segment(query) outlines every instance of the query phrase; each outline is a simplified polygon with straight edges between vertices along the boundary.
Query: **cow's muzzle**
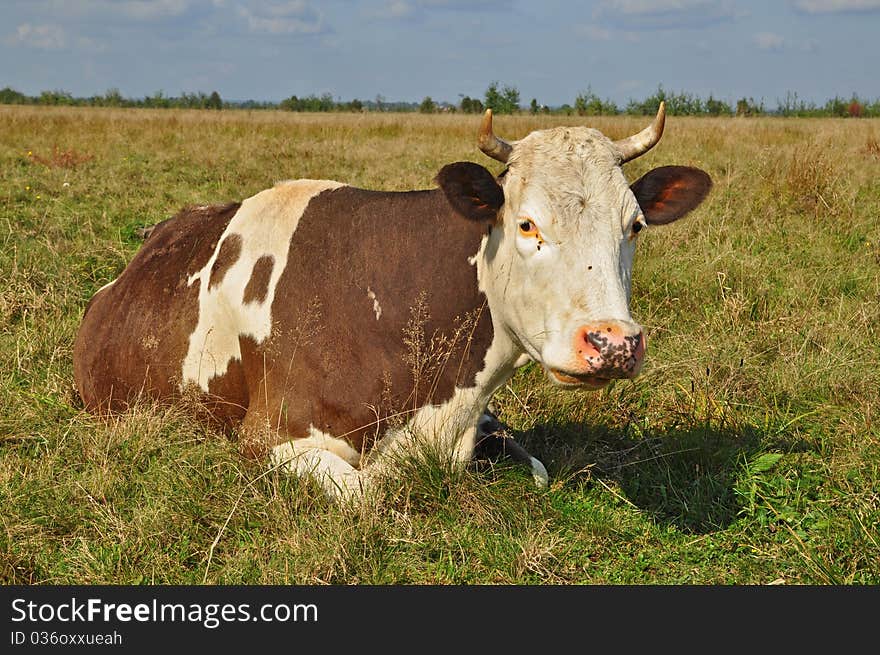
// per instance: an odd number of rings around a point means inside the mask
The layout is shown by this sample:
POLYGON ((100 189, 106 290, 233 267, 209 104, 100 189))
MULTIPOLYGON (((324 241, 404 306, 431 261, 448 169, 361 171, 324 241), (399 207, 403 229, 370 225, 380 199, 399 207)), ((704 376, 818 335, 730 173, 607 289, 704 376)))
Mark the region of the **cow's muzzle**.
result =
POLYGON ((557 382, 566 386, 585 386, 591 388, 601 388, 613 379, 634 378, 639 372, 643 363, 646 349, 646 343, 643 331, 638 325, 623 321, 614 320, 591 323, 576 329, 573 346, 574 355, 566 369, 549 368, 550 375, 557 382))

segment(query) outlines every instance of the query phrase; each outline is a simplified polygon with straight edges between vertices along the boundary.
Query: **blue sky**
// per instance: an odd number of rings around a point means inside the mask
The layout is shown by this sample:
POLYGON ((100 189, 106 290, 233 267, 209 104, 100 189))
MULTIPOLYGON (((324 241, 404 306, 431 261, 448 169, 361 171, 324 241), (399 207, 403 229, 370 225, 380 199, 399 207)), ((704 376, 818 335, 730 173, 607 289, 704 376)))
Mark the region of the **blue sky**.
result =
POLYGON ((126 96, 217 90, 224 99, 279 100, 287 96, 331 93, 335 98, 419 101, 425 96, 457 103, 462 95, 481 97, 492 80, 518 87, 523 105, 533 97, 543 104, 561 105, 588 88, 621 104, 650 95, 658 87, 729 100, 749 95, 771 107, 789 91, 819 103, 835 95, 880 98, 880 0, 600 0, 590 2, 487 0, 0 0, 0 84, 30 94, 58 88, 82 97, 117 88, 126 96))

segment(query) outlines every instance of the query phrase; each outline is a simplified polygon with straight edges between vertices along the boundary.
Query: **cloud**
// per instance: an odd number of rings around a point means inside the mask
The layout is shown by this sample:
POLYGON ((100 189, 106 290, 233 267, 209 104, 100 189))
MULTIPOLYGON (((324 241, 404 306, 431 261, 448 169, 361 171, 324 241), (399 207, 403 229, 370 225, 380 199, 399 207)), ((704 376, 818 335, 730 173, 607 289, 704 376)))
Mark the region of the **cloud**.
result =
POLYGON ((736 10, 731 0, 603 0, 593 12, 594 19, 604 25, 627 30, 657 30, 699 27, 736 18, 745 15, 740 11, 736 10))
POLYGON ((805 13, 814 14, 843 13, 863 12, 880 11, 880 0, 795 0, 793 4, 795 8, 805 13))
POLYGON ((586 39, 593 41, 600 41, 623 40, 630 42, 638 42, 640 39, 638 34, 634 32, 621 30, 614 30, 595 24, 578 24, 573 27, 573 32, 577 38, 586 39))
POLYGON ((192 8, 204 5, 218 6, 218 0, 78 0, 74 2, 63 0, 32 0, 32 6, 36 6, 36 12, 50 12, 56 15, 62 15, 70 17, 85 17, 89 16, 106 17, 119 17, 140 21, 151 21, 180 16, 192 8))
POLYGON ((17 26, 15 31, 0 40, 5 45, 15 47, 23 47, 49 51, 58 51, 71 50, 89 54, 96 54, 106 51, 106 44, 100 40, 84 36, 72 34, 57 24, 35 24, 26 22, 17 26))
POLYGON ((509 10, 509 0, 385 0, 381 7, 373 10, 369 10, 365 13, 373 18, 392 19, 403 19, 422 18, 428 13, 435 10, 446 11, 457 11, 475 13, 479 13, 488 11, 509 10))
POLYGON ((753 35, 753 42, 757 48, 761 50, 777 52, 782 50, 786 43, 785 39, 781 35, 770 32, 761 32, 753 35))
POLYGON ((388 0, 381 8, 376 10, 373 15, 378 18, 390 18, 394 19, 409 18, 415 14, 416 8, 413 3, 407 0, 388 0))
POLYGON ((574 26, 574 31, 576 36, 596 41, 607 41, 612 39, 613 35, 612 31, 594 24, 582 24, 574 26))
POLYGON ((315 10, 304 0, 264 0, 260 2, 250 2, 246 5, 238 5, 239 15, 246 20, 248 28, 251 32, 277 35, 308 34, 320 34, 326 31, 322 15, 315 10))
POLYGON ((60 26, 49 24, 34 25, 30 23, 23 23, 17 27, 15 32, 4 40, 10 45, 22 45, 28 47, 46 50, 57 50, 64 49, 68 42, 67 36, 60 26))
POLYGON ((113 3, 116 9, 130 17, 139 20, 150 20, 160 18, 179 16, 185 12, 189 7, 192 4, 190 0, 124 0, 126 1, 113 3))
POLYGON ((418 4, 426 8, 433 8, 468 11, 479 11, 490 10, 509 9, 510 3, 508 0, 417 0, 418 4))

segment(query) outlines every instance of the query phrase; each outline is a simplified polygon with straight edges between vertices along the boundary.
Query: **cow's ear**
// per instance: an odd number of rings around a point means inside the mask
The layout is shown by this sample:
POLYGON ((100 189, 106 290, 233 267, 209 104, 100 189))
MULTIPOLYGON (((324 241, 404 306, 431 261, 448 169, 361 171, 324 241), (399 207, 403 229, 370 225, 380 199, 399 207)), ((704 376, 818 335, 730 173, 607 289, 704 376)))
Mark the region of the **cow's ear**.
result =
POLYGON ((704 200, 712 186, 712 181, 708 174, 697 168, 678 166, 666 166, 652 169, 630 186, 636 198, 648 224, 655 225, 668 224, 682 217, 694 209, 704 200))
POLYGON ((477 221, 495 221, 499 211, 504 203, 504 192, 494 177, 485 167, 469 162, 457 162, 443 167, 436 176, 436 181, 444 193, 455 211, 466 218, 477 221))

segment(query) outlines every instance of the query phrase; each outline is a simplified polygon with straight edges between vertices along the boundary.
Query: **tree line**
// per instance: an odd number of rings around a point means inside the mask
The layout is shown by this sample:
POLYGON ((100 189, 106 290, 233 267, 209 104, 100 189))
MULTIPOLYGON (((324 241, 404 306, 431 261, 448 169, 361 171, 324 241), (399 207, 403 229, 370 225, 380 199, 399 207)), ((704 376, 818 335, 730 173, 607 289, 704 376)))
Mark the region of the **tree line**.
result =
POLYGON ((526 107, 522 106, 519 90, 513 85, 503 85, 496 81, 489 84, 481 99, 461 95, 459 103, 439 102, 427 96, 420 102, 389 102, 379 94, 372 100, 342 101, 327 93, 321 95, 291 96, 279 102, 247 100, 243 101, 223 100, 217 91, 188 93, 184 92, 177 96, 167 96, 161 91, 142 98, 124 97, 118 89, 112 88, 102 95, 76 97, 64 90, 42 91, 38 96, 28 96, 9 87, 0 89, 0 104, 26 104, 30 105, 210 109, 259 109, 301 112, 352 112, 375 111, 437 113, 482 113, 488 107, 498 114, 537 113, 586 116, 627 114, 634 115, 654 115, 661 102, 666 102, 667 114, 691 116, 754 116, 771 115, 809 117, 880 117, 880 98, 871 101, 854 94, 848 98, 837 96, 820 105, 800 98, 790 91, 771 108, 762 100, 743 97, 732 103, 716 98, 712 94, 705 98, 686 92, 669 92, 661 86, 652 94, 641 100, 632 99, 622 106, 609 99, 603 99, 589 87, 575 96, 573 103, 550 107, 532 98, 526 107))

